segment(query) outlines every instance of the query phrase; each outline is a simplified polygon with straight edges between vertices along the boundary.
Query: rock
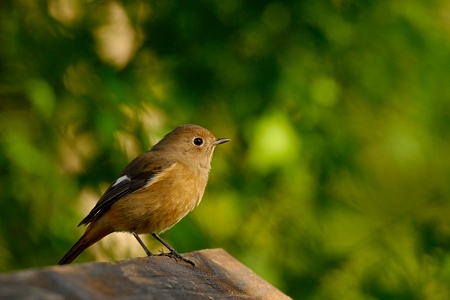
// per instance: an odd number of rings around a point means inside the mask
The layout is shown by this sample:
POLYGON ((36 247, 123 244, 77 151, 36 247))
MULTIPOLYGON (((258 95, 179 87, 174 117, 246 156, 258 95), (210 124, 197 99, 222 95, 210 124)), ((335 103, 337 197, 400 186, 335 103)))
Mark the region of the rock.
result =
POLYGON ((167 257, 150 257, 129 259, 117 262, 100 262, 59 266, 21 271, 14 273, 0 275, 0 299, 7 299, 156 299, 160 300, 189 299, 291 299, 257 275, 222 249, 194 251, 183 255, 197 263, 195 268, 185 262, 179 262, 167 257))

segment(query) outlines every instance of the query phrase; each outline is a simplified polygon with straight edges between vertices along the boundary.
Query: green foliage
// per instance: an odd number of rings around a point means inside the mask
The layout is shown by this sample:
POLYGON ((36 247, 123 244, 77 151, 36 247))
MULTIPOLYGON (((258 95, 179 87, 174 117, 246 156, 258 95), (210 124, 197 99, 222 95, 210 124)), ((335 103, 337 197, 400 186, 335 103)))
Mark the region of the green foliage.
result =
MULTIPOLYGON (((201 206, 163 236, 181 252, 213 247, 222 247, 290 296, 303 299, 448 299, 450 295, 450 160, 446 159, 450 148, 450 46, 448 18, 450 7, 446 1, 355 1, 351 0, 253 1, 60 1, 1 1, 0 6, 0 189, 0 270, 7 271, 55 264, 81 234, 75 227, 129 160, 148 148, 177 124, 194 123, 207 127, 218 136, 232 138, 232 142, 216 150, 208 188, 201 206)), ((91 248, 78 261, 122 259, 134 255, 145 255, 129 237, 118 234, 91 248)))

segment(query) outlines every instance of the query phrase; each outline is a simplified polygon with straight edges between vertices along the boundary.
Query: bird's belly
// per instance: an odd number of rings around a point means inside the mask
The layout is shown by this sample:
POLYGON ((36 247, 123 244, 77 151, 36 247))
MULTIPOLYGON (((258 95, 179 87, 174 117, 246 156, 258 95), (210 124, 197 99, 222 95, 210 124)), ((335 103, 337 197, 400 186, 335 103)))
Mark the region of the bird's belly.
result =
POLYGON ((115 231, 133 231, 139 234, 148 233, 161 233, 171 228, 192 210, 201 199, 204 191, 205 185, 200 185, 193 189, 192 186, 174 186, 169 180, 163 180, 155 183, 145 189, 141 189, 117 201, 106 214, 109 220, 113 221, 115 231))

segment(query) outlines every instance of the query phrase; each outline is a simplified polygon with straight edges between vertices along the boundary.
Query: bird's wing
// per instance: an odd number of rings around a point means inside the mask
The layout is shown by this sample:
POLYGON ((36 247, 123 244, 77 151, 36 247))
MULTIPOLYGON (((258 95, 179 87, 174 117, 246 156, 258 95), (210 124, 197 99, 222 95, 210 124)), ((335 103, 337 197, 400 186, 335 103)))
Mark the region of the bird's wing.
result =
POLYGON ((132 193, 141 188, 147 185, 151 185, 153 181, 157 178, 157 175, 162 173, 170 167, 174 165, 174 161, 170 162, 166 162, 162 167, 161 165, 139 172, 135 172, 135 174, 123 175, 117 179, 114 183, 112 183, 90 212, 78 225, 89 224, 96 216, 105 212, 116 202, 125 196, 132 193))

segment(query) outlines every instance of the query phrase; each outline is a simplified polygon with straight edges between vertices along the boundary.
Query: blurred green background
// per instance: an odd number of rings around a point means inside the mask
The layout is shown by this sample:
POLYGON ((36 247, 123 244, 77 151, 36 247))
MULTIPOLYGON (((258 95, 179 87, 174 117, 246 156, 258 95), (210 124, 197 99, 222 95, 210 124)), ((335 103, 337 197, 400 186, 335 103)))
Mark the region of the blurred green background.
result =
MULTIPOLYGON (((351 0, 243 1, 238 0, 190 1, 1 0, 0 11, 0 272, 54 265, 84 232, 75 226, 88 213, 107 186, 116 179, 127 162, 150 147, 175 126, 188 122, 208 127, 216 136, 232 138, 232 142, 215 150, 210 181, 200 207, 162 236, 180 252, 221 247, 288 295, 297 299, 450 299, 450 79, 450 3, 446 0, 355 1, 351 0)), ((113 234, 84 253, 76 262, 116 260, 145 255, 131 235, 113 234)), ((146 243, 156 252, 162 247, 149 237, 146 243)))

